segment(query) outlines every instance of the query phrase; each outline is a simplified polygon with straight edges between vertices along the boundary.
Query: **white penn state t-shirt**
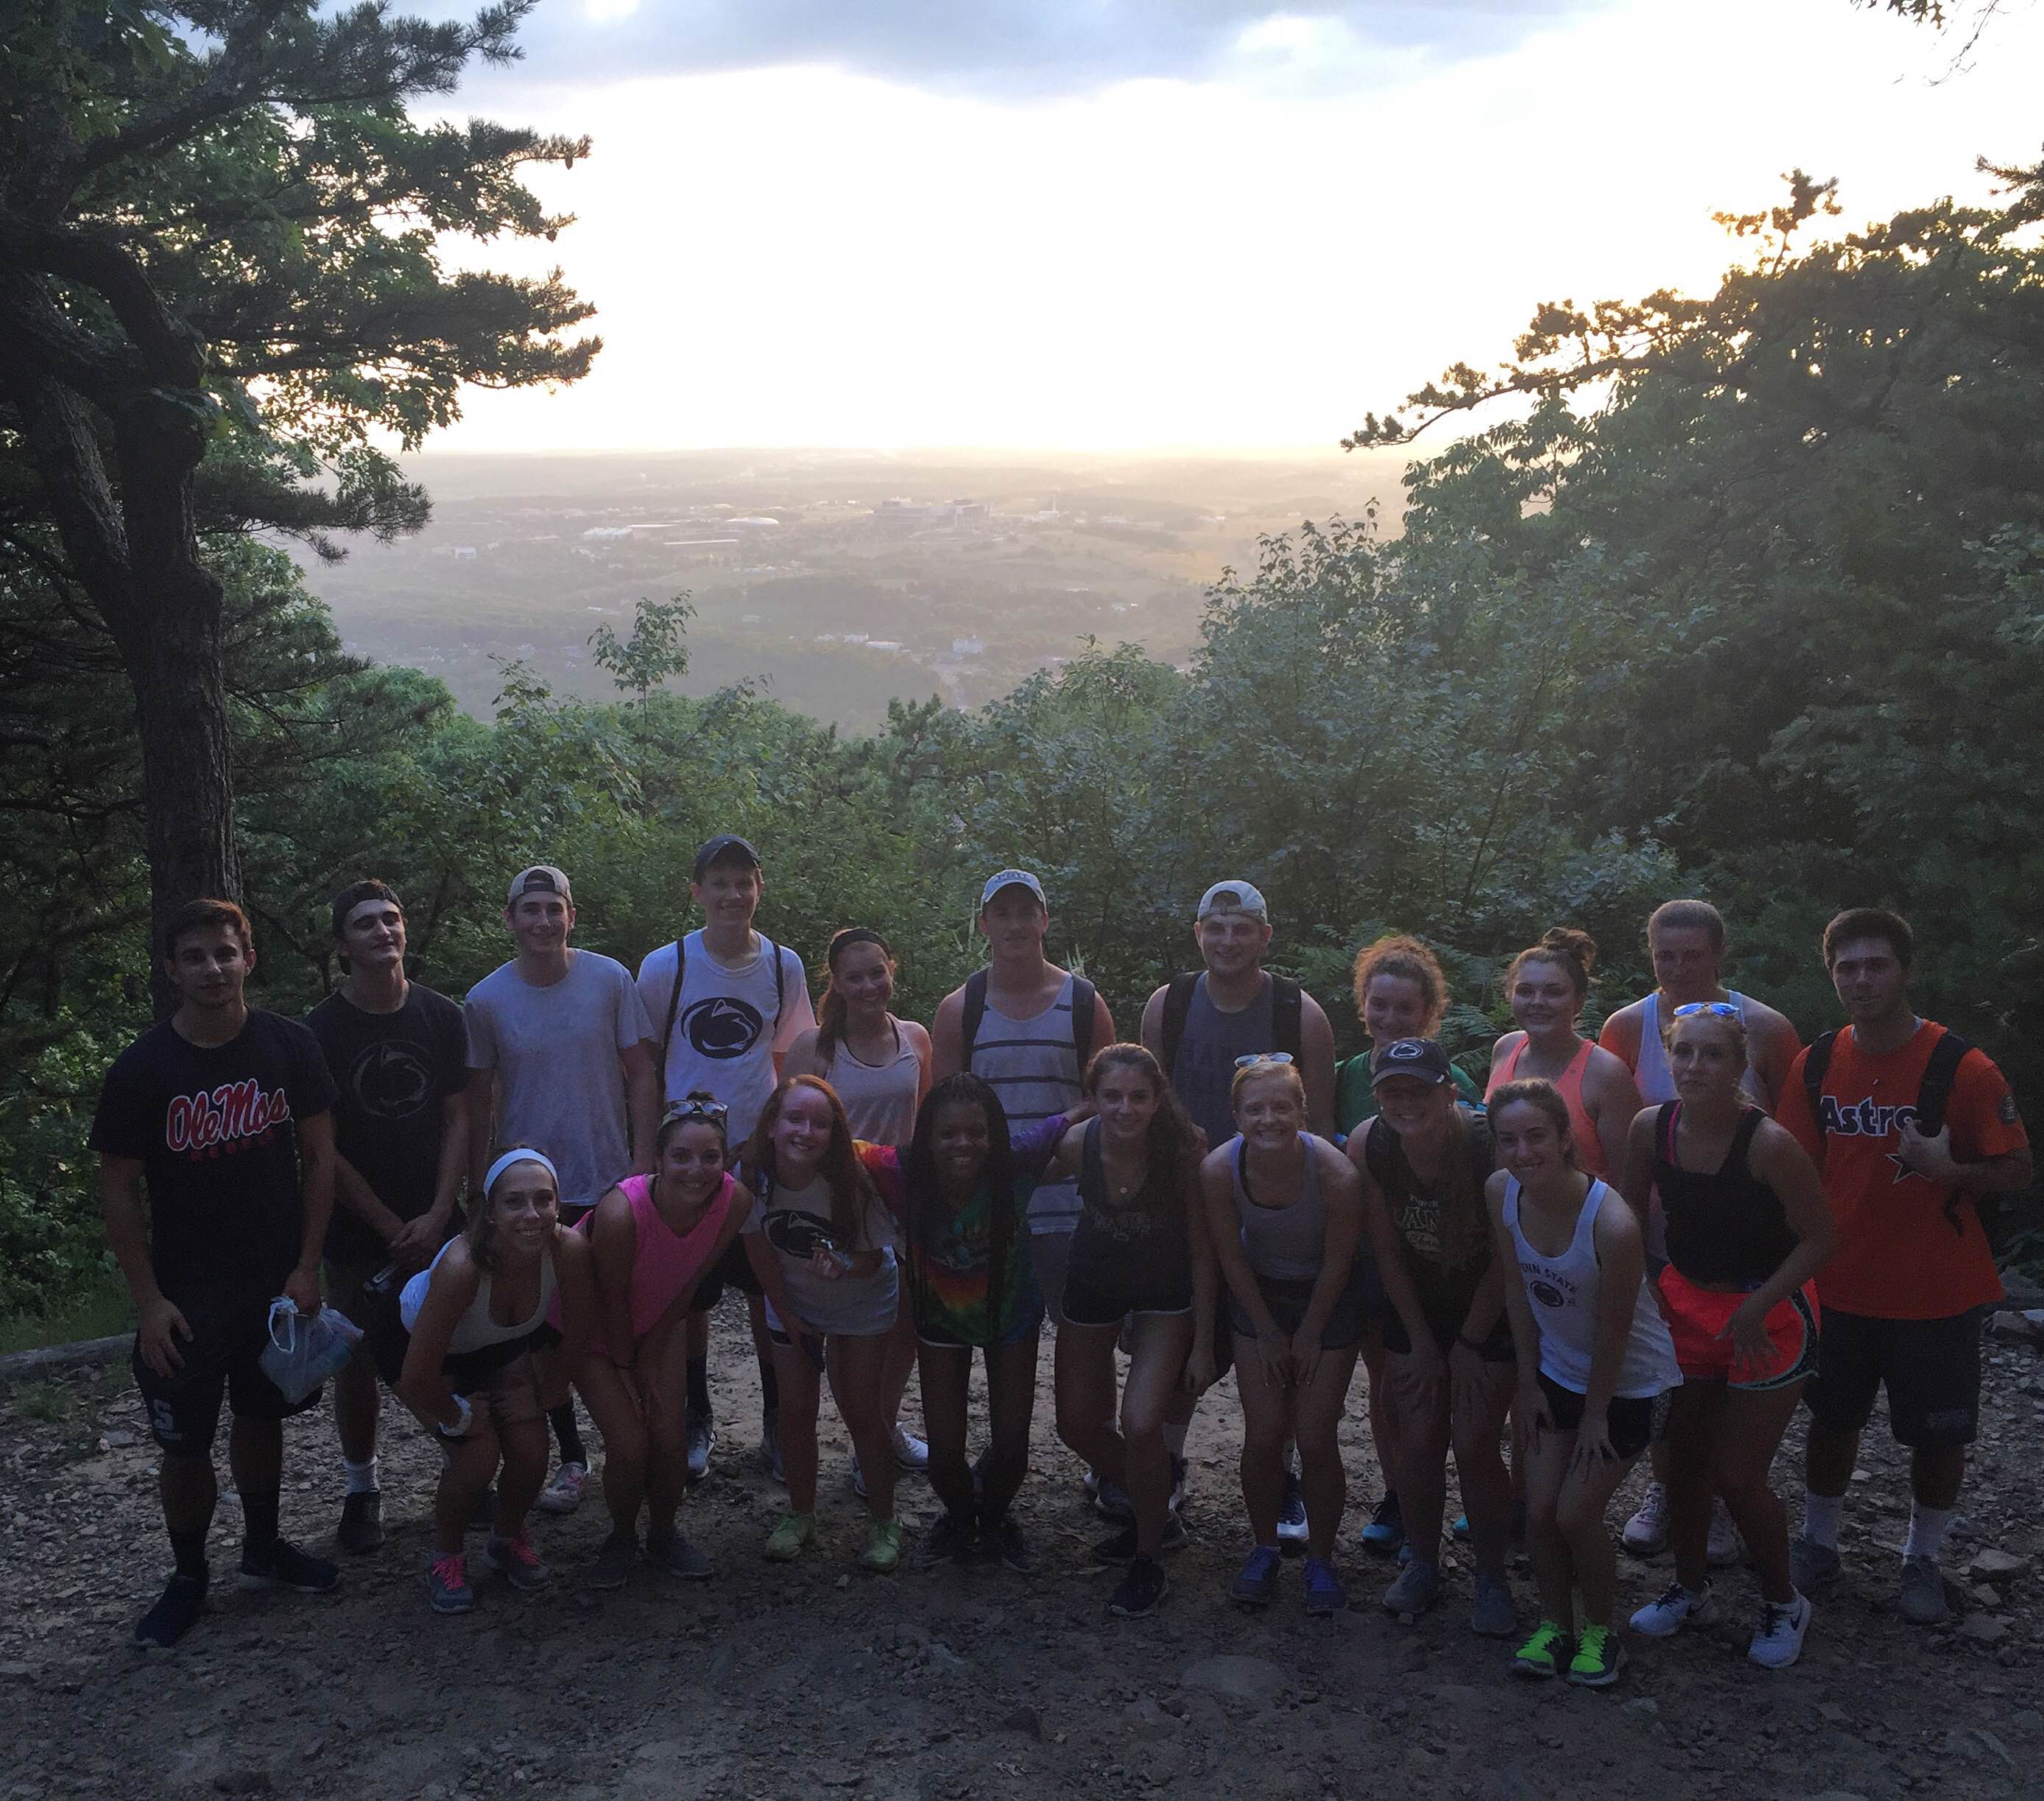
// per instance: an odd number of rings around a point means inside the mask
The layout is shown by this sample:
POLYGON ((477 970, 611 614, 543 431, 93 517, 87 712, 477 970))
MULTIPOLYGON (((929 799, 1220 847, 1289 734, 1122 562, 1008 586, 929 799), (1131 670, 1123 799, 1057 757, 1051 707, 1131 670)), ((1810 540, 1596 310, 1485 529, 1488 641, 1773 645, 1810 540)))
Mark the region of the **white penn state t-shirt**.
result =
MULTIPOLYGON (((708 951, 700 929, 686 935, 683 990, 675 1009, 664 1075, 664 1093, 670 1104, 700 1089, 728 1107, 728 1136, 734 1154, 748 1137, 775 1085, 774 1055, 786 1052, 800 1034, 816 1024, 802 962, 797 953, 755 932, 753 955, 743 964, 725 964, 708 951)), ((656 1046, 666 1027, 674 985, 675 947, 671 941, 648 953, 637 974, 637 989, 651 1021, 656 1046)))

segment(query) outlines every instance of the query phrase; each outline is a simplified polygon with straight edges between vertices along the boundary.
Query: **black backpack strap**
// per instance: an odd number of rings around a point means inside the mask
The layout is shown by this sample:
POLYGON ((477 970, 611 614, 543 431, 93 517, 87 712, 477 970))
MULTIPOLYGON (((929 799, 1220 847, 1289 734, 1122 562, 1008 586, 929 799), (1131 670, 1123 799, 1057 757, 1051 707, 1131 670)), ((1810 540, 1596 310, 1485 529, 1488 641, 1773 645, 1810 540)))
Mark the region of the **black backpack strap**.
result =
POLYGON ((787 980, 785 947, 776 945, 762 934, 763 942, 773 954, 775 974, 776 992, 776 1007, 772 1031, 769 1039, 770 1051, 778 1039, 778 1031, 785 1010, 787 980))
MULTIPOLYGON (((1973 1046, 1960 1035, 1946 1029, 1934 1046, 1919 1084, 1915 1121, 1917 1131, 1925 1137, 1934 1136, 1945 1127, 1946 1116, 1959 1066, 1973 1046)), ((1966 1197, 1961 1190, 1954 1187, 1948 1196, 1944 1212, 1954 1232, 1963 1236, 1964 1224, 1959 1212, 1961 1200, 1966 1197)))
POLYGON ((1272 1027, 1274 1050, 1289 1055, 1296 1062, 1301 1055, 1302 1026, 1302 990, 1301 984, 1290 977, 1272 975, 1272 1027))
POLYGON ((1379 1115, 1372 1118, 1367 1127, 1365 1143, 1365 1162, 1380 1190, 1389 1199, 1392 1169, 1392 1132, 1379 1115))
POLYGON ((659 1072, 663 1096, 671 1042, 677 1021, 679 998, 683 989, 685 975, 685 936, 678 936, 674 942, 676 966, 670 999, 666 1012, 660 1044, 659 1072))
POLYGON ((986 1009, 989 972, 983 967, 970 973, 962 988, 961 1027, 962 1043, 961 1069, 970 1071, 977 1038, 986 1009))
POLYGON ((1835 1030, 1822 1035, 1808 1046, 1804 1058, 1803 1080, 1808 1103, 1820 1146, 1826 1137, 1822 1108, 1822 1086, 1838 1034, 1835 1030))
POLYGON ((1186 972, 1173 976, 1165 995, 1162 1021, 1162 1066, 1167 1079, 1171 1077, 1175 1069, 1175 1061, 1199 978, 1199 972, 1186 972))
POLYGON ((1083 977, 1075 976, 1072 978, 1071 1000, 1074 1044, 1078 1059, 1080 1081, 1083 1083, 1093 1046, 1097 991, 1095 985, 1083 977))

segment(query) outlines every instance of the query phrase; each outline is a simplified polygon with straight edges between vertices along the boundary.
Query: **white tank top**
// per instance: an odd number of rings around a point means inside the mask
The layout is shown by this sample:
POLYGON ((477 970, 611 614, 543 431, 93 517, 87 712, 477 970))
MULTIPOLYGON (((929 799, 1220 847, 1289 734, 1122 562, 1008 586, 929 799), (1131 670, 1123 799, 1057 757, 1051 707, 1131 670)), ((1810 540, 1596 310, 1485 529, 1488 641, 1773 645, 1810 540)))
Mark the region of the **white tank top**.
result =
MULTIPOLYGON (((1612 1192, 1603 1181, 1593 1178, 1567 1249, 1558 1257, 1549 1258, 1531 1246, 1520 1227, 1520 1183, 1508 1177, 1502 1215, 1514 1241, 1520 1274, 1539 1334, 1540 1371, 1558 1385, 1577 1393, 1586 1393, 1596 1343, 1601 1273, 1595 1248, 1594 1226, 1604 1200, 1612 1192)), ((1681 1384, 1681 1378, 1669 1331, 1642 1273, 1627 1346, 1613 1393, 1614 1398, 1648 1398, 1681 1384)))
MULTIPOLYGON (((1642 1008, 1639 1053, 1634 1075, 1643 1100, 1650 1106, 1678 1098, 1662 1037, 1657 989, 1646 997, 1642 1008)), ((1755 1104, 1771 1112, 1773 1100, 1750 1062, 1742 1079, 1742 1089, 1755 1104)), ((1737 991, 1727 991, 1729 1001, 1739 1008, 1742 1023, 1746 1023, 1746 998, 1737 991)))
POLYGON ((912 1135, 920 1077, 920 1061, 915 1047, 896 1026, 896 1052, 889 1062, 878 1066, 862 1062, 841 1039, 824 1075, 843 1103, 855 1138, 875 1144, 901 1149, 907 1146, 912 1135))
MULTIPOLYGON (((554 1299, 556 1285, 551 1249, 543 1252, 538 1304, 531 1318, 508 1326, 494 1320, 490 1314, 494 1280, 488 1271, 481 1272, 477 1294, 455 1327, 448 1346, 448 1355, 463 1354, 528 1336, 546 1319, 554 1299)), ((409 1278, 400 1294, 400 1316, 407 1331, 414 1329, 425 1300, 434 1269, 455 1240, 451 1239, 436 1255, 432 1264, 409 1278)))

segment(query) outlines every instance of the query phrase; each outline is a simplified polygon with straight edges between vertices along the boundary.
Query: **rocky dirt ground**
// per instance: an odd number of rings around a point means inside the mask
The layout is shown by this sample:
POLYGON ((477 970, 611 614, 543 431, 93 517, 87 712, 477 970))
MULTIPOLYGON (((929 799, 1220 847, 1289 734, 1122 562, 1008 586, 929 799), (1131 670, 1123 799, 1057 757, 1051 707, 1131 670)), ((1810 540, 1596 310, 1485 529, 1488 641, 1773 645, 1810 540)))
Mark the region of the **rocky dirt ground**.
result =
MULTIPOLYGON (((1043 1567, 1027 1579, 995 1569, 861 1575, 852 1562, 863 1537, 841 1428, 828 1416, 820 1547, 791 1569, 758 1556, 778 1501, 754 1453, 757 1404, 739 1313, 724 1310, 715 1362, 724 1438, 684 1523, 719 1563, 714 1581, 675 1592, 646 1574, 601 1601, 577 1589, 605 1527, 598 1499, 536 1530, 558 1580, 529 1601, 482 1576, 472 1615, 435 1618, 423 1592, 432 1453, 407 1420, 387 1434, 384 1551, 349 1563, 336 1596, 246 1596, 218 1580, 210 1617, 173 1653, 140 1652, 128 1630, 165 1573, 149 1439, 121 1366, 0 1393, 0 1701, 10 1717, 0 1796, 317 1794, 445 1798, 536 1793, 573 1801, 636 1796, 1116 1797, 1155 1791, 1282 1799, 1419 1793, 1496 1800, 1599 1792, 1685 1799, 2044 1795, 2044 1531, 2037 1518, 2044 1357, 2031 1346, 1997 1342, 1988 1368, 1987 1426, 1948 1569, 1960 1617, 1950 1630, 1911 1629, 1891 1605, 1906 1501, 1900 1459, 1877 1418, 1847 1529, 1846 1577, 1819 1611, 1801 1665, 1771 1677, 1743 1661, 1753 1589, 1743 1573, 1720 1580, 1724 1623, 1666 1645, 1634 1641, 1625 1678, 1604 1693, 1512 1681, 1508 1647, 1469 1634, 1466 1574, 1451 1576, 1448 1603, 1410 1627, 1377 1609, 1385 1571, 1351 1551, 1343 1560, 1358 1607, 1335 1622, 1307 1620, 1293 1578, 1278 1607, 1249 1618, 1224 1599, 1245 1541, 1232 1466, 1239 1423, 1231 1384, 1208 1398, 1193 1431, 1193 1544, 1170 1560, 1172 1593, 1157 1617, 1130 1623, 1105 1612, 1112 1579, 1086 1563, 1101 1526, 1082 1507, 1077 1465, 1054 1441, 1047 1353, 1024 1519, 1043 1567)), ((290 1425, 285 1529, 312 1546, 329 1546, 340 1490, 329 1420, 318 1411, 290 1425)), ((1347 1448, 1359 1500, 1376 1492, 1358 1387, 1347 1448)), ((239 1519, 227 1504, 215 1529, 215 1571, 233 1571, 239 1519)), ((1628 1607, 1665 1580, 1666 1565, 1626 1562, 1628 1607)), ((928 1489, 908 1483, 904 1517, 932 1517, 928 1489)), ((1794 1488, 1794 1441, 1780 1466, 1794 1488)))

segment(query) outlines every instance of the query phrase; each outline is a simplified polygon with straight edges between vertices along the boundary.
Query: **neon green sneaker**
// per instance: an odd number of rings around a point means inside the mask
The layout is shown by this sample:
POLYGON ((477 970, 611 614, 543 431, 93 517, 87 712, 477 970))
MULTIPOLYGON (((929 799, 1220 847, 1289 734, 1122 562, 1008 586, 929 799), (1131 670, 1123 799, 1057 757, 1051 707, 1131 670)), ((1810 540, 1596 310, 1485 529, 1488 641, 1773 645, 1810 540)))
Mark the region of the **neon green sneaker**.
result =
POLYGON ((1561 1675, 1571 1649, 1567 1636, 1554 1620, 1541 1619, 1534 1634, 1516 1653, 1512 1668, 1518 1676, 1538 1680, 1551 1680, 1561 1675))
POLYGON ((815 1524, 813 1513, 797 1513, 791 1511, 784 1514, 769 1536, 763 1548, 763 1554, 770 1561, 791 1561, 815 1540, 815 1524))
POLYGON ((893 1519, 874 1523, 866 1549, 859 1561, 863 1568, 878 1573, 893 1573, 898 1565, 901 1553, 902 1531, 898 1521, 893 1519))
POLYGON ((1606 1626, 1585 1625, 1566 1672, 1566 1680, 1573 1685, 1600 1687, 1614 1684, 1626 1661, 1624 1650, 1616 1634, 1606 1626))

